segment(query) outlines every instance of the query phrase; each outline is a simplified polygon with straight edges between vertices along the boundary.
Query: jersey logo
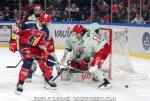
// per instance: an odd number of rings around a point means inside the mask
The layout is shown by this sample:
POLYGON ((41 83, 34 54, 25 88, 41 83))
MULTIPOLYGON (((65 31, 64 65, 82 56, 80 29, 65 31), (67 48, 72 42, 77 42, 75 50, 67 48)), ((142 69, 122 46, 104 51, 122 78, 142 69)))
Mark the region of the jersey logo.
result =
POLYGON ((30 40, 29 38, 29 43, 32 44, 33 44, 34 40, 35 40, 34 36, 31 36, 30 40))

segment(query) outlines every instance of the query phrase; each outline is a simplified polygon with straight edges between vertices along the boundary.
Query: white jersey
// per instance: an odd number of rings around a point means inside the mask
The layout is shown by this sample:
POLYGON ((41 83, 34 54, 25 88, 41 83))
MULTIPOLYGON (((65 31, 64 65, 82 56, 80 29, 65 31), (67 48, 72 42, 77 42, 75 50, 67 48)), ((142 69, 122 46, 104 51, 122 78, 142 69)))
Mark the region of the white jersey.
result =
POLYGON ((83 39, 80 39, 80 40, 75 37, 77 36, 73 35, 69 37, 66 41, 65 49, 69 51, 73 51, 73 54, 72 59, 78 61, 80 61, 84 59, 85 58, 91 57, 92 53, 92 51, 87 51, 87 49, 90 50, 87 48, 91 48, 86 46, 89 44, 87 44, 87 40, 83 39))
MULTIPOLYGON (((93 27, 92 29, 93 25, 92 24, 85 29, 88 29, 88 31, 84 37, 83 36, 84 40, 87 40, 87 46, 91 48, 87 48, 90 49, 87 51, 92 50, 93 52, 94 53, 95 53, 101 49, 107 42, 107 37, 109 37, 105 34, 106 33, 102 31, 104 30, 99 30, 99 33, 101 33, 101 37, 100 35, 98 39, 97 36, 96 37, 93 27)), ((98 26, 97 24, 97 28, 100 28, 99 24, 98 26)))
POLYGON ((29 20, 37 21, 37 19, 35 15, 36 14, 32 14, 32 15, 28 17, 28 21, 29 20))
MULTIPOLYGON (((73 54, 72 59, 78 61, 80 61, 85 58, 89 58, 93 57, 93 55, 103 47, 107 41, 105 37, 106 36, 102 34, 100 39, 99 40, 96 36, 95 38, 94 31, 91 27, 92 25, 85 28, 89 30, 91 30, 86 33, 85 34, 80 40, 76 38, 76 35, 74 34, 71 36, 66 40, 65 49, 71 52, 72 50, 73 54), (79 50, 81 51, 78 51, 79 50)), ((100 28, 99 25, 98 28, 100 28)))

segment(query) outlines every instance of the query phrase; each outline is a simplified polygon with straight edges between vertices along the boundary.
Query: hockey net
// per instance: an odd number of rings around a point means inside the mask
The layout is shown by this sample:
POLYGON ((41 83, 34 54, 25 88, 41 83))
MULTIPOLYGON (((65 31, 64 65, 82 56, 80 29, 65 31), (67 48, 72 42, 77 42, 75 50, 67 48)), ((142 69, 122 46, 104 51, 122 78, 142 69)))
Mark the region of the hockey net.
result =
POLYGON ((135 71, 131 63, 128 53, 127 40, 128 42, 127 35, 127 30, 122 28, 101 28, 100 30, 101 32, 99 33, 103 33, 105 38, 105 40, 106 38, 111 46, 111 52, 102 66, 102 69, 103 71, 108 73, 108 78, 111 79, 127 79, 131 80, 133 79, 137 80, 142 79, 146 79, 146 75, 138 73, 135 71))

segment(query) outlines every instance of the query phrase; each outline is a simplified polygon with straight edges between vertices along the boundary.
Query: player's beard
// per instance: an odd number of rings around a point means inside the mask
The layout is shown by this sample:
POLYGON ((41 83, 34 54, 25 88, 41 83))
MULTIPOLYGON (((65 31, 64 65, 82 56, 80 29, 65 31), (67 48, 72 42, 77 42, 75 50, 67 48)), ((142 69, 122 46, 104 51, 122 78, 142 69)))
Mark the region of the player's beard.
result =
POLYGON ((37 17, 40 17, 40 14, 38 13, 34 15, 37 17))

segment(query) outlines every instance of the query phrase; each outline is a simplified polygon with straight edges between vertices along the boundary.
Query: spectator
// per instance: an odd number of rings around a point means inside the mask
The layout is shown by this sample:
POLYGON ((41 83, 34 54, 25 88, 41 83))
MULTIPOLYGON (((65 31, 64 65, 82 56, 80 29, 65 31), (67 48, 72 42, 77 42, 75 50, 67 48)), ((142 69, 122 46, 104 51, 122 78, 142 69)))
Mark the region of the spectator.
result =
POLYGON ((111 15, 107 15, 101 18, 101 22, 111 22, 111 15))
POLYGON ((76 5, 76 3, 72 3, 71 6, 71 8, 67 7, 64 9, 71 12, 78 12, 79 10, 79 9, 76 5))
POLYGON ((112 9, 112 13, 113 11, 112 16, 112 21, 115 22, 119 22, 118 13, 119 9, 118 11, 118 5, 114 3, 112 9))
POLYGON ((79 9, 76 5, 76 3, 72 3, 71 6, 71 8, 66 7, 65 10, 68 10, 66 11, 70 12, 71 17, 71 21, 80 21, 81 16, 79 10, 79 9))
POLYGON ((12 19, 17 21, 19 18, 19 11, 16 9, 14 9, 12 19))
POLYGON ((107 11, 105 12, 109 11, 109 7, 107 3, 103 0, 98 0, 96 4, 95 9, 97 11, 107 11))
MULTIPOLYGON (((105 16, 109 11, 110 9, 109 5, 103 0, 98 0, 96 3, 95 10, 97 14, 97 16, 100 16, 98 17, 97 18, 105 16)), ((100 19, 99 18, 99 20, 100 20, 100 19)))
POLYGON ((61 16, 61 20, 64 21, 69 21, 69 18, 67 10, 65 10, 61 16))
POLYGON ((5 13, 4 18, 4 20, 10 20, 11 18, 11 13, 9 7, 5 7, 4 10, 4 15, 5 13))
POLYGON ((144 24, 144 20, 138 11, 137 13, 136 11, 136 16, 131 22, 131 23, 138 24, 144 24))
POLYGON ((0 20, 4 20, 4 14, 1 10, 0 13, 0 20))

